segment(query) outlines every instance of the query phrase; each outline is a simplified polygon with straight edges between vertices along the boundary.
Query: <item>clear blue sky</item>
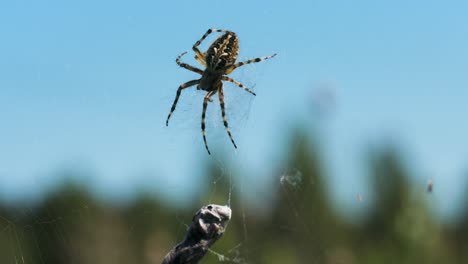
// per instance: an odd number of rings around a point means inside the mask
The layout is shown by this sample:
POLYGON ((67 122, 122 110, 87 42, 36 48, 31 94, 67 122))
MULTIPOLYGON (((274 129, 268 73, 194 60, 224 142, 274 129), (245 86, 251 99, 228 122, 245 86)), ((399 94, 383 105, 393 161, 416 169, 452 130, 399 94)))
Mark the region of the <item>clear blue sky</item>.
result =
MULTIPOLYGON (((320 129, 333 191, 339 204, 345 207, 354 202, 356 193, 370 194, 365 184, 365 154, 369 145, 390 139, 401 146, 420 184, 432 177, 435 185, 434 201, 442 215, 451 215, 461 203, 468 170, 468 102, 468 1, 427 1, 392 1, 386 4, 373 1, 242 1, 145 1, 124 3, 120 1, 17 1, 0 3, 0 199, 11 200, 36 197, 59 181, 55 175, 62 170, 78 167, 91 175, 86 180, 104 196, 126 197, 142 187, 172 197, 190 195, 208 157, 202 143, 199 123, 203 93, 193 89, 185 91, 168 129, 164 123, 179 84, 195 78, 195 74, 179 68, 174 61, 179 53, 190 50, 194 42, 209 28, 225 28, 236 32, 240 39, 240 60, 277 53, 274 59, 240 69, 233 76, 255 90, 258 96, 253 98, 235 86, 227 86, 228 117, 239 148, 236 152, 224 133, 217 104, 210 104, 208 115, 208 139, 215 161, 224 166, 217 158, 224 152, 238 169, 258 171, 258 177, 243 179, 243 185, 268 186, 267 181, 279 179, 280 175, 271 175, 285 145, 284 141, 292 126, 301 122, 315 123, 310 110, 311 96, 315 88, 325 84, 336 92, 336 108, 320 129)), ((196 66, 192 52, 183 59, 196 66)))

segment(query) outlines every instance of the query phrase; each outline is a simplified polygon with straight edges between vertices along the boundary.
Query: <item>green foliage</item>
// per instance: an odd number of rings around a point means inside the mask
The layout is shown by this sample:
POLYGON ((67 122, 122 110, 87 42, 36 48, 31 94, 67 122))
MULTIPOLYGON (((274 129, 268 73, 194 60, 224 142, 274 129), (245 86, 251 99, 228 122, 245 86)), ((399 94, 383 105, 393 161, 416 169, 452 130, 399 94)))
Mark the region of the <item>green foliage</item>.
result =
MULTIPOLYGON (((325 184, 326 175, 318 148, 314 142, 309 142, 306 134, 299 134, 293 138, 301 138, 300 145, 293 141, 288 159, 282 164, 277 164, 278 175, 282 174, 285 168, 293 168, 300 172, 296 182, 276 185, 273 191, 273 198, 260 212, 242 198, 238 187, 233 190, 231 203, 233 217, 223 238, 212 249, 223 256, 227 261, 238 263, 461 263, 468 258, 468 205, 457 221, 449 226, 442 226, 431 213, 423 196, 432 194, 416 192, 409 180, 411 176, 397 150, 390 147, 371 152, 369 162, 370 179, 374 192, 373 208, 360 223, 349 223, 335 211, 325 184)), ((100 202, 82 187, 71 184, 66 184, 48 196, 39 206, 32 208, 21 206, 14 207, 0 206, 0 263, 159 263, 164 255, 182 239, 193 214, 204 204, 213 203, 223 204, 227 203, 231 179, 216 167, 208 164, 206 182, 200 182, 200 186, 210 186, 190 209, 174 207, 153 197, 143 194, 132 203, 124 206, 114 206, 100 202)), ((220 256, 210 252, 201 263, 219 263, 220 256)))

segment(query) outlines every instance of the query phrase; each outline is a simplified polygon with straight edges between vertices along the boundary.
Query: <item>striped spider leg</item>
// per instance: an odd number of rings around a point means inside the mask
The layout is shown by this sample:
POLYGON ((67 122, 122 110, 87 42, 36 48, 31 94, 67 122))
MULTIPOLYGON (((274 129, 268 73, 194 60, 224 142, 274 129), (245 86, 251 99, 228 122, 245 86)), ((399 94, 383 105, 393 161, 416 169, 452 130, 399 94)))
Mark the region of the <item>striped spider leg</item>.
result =
POLYGON ((232 82, 239 87, 253 95, 257 95, 255 93, 239 82, 227 76, 227 75, 237 68, 248 64, 255 63, 272 58, 277 54, 270 55, 236 63, 239 49, 239 42, 235 33, 230 31, 219 29, 210 29, 191 47, 195 53, 195 59, 206 69, 202 70, 188 64, 180 62, 181 57, 187 53, 185 51, 177 57, 176 62, 179 66, 188 70, 192 71, 201 75, 200 79, 192 80, 183 84, 178 88, 176 96, 166 121, 166 127, 170 118, 175 109, 180 96, 183 89, 197 85, 197 89, 206 91, 207 93, 204 98, 201 125, 203 140, 208 154, 211 154, 207 144, 205 128, 205 119, 208 102, 212 102, 211 97, 218 92, 219 99, 224 126, 229 137, 235 148, 237 147, 230 130, 226 116, 225 109, 223 85, 222 81, 232 82), (224 33, 213 42, 204 54, 197 48, 206 38, 209 35, 215 32, 220 32, 224 33))

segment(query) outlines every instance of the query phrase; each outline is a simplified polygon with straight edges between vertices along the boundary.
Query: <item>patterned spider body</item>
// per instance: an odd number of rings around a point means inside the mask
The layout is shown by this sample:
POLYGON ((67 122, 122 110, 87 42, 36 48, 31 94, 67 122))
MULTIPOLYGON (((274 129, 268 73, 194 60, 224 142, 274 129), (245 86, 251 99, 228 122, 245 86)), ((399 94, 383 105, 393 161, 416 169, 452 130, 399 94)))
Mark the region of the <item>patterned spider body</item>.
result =
POLYGON ((195 53, 195 59, 206 68, 202 70, 193 66, 180 62, 181 57, 187 52, 184 52, 177 57, 176 62, 178 65, 188 70, 192 71, 201 75, 201 78, 189 81, 179 86, 176 96, 166 121, 166 126, 168 126, 169 120, 175 109, 180 96, 183 89, 197 85, 197 89, 207 91, 205 98, 204 96, 201 126, 203 138, 207 152, 210 154, 206 139, 205 130, 205 116, 208 103, 212 101, 211 96, 218 93, 222 116, 224 125, 234 147, 237 148, 229 128, 226 116, 225 109, 223 86, 222 81, 228 81, 233 83, 242 89, 254 95, 256 94, 239 82, 227 76, 227 75, 237 68, 244 65, 258 62, 269 59, 275 56, 276 54, 240 62, 236 63, 239 47, 239 40, 234 32, 218 29, 209 29, 195 44, 192 48, 195 53), (224 34, 215 40, 210 46, 206 52, 202 53, 198 48, 204 39, 213 32, 223 32, 224 34))
POLYGON ((239 42, 237 37, 235 33, 231 32, 227 32, 215 40, 204 54, 205 58, 206 68, 202 75, 202 78, 200 79, 200 83, 197 88, 202 90, 209 91, 213 91, 219 89, 220 86, 222 86, 221 80, 225 72, 226 67, 234 64, 237 58, 238 54, 239 46, 239 42))
POLYGON ((208 49, 205 55, 207 65, 207 69, 224 73, 226 66, 230 66, 234 64, 237 59, 239 48, 239 42, 237 37, 235 33, 231 32, 227 32, 221 36, 213 42, 213 43, 208 49))

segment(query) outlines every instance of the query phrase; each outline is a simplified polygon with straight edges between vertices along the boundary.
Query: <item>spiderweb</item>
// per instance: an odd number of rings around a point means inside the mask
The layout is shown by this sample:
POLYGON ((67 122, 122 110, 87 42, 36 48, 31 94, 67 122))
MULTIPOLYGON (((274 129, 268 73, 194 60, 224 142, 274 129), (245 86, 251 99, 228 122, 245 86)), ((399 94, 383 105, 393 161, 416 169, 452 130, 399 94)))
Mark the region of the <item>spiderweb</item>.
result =
MULTIPOLYGON (((158 263, 170 245, 177 243, 184 234, 193 213, 193 206, 185 210, 166 210, 167 205, 151 196, 145 196, 120 204, 100 200, 95 194, 86 192, 89 187, 70 184, 60 187, 35 205, 21 206, 17 208, 3 207, 0 213, 0 243, 5 245, 1 251, 1 263, 59 263, 120 262, 131 263, 150 260, 158 263), (175 219, 176 225, 169 225, 175 219)), ((217 153, 211 156, 207 171, 211 175, 199 199, 202 204, 215 203, 226 204, 234 208, 234 219, 224 238, 219 242, 220 246, 212 249, 211 254, 216 260, 231 263, 255 263, 255 250, 260 248, 255 240, 255 226, 252 221, 265 221, 272 210, 267 202, 274 198, 270 189, 280 188, 286 195, 286 202, 295 218, 299 220, 302 215, 295 196, 302 188, 304 176, 300 168, 288 165, 283 168, 277 168, 273 179, 260 191, 267 195, 260 199, 253 199, 251 193, 254 189, 248 185, 258 184, 250 170, 247 159, 230 145, 223 127, 219 110, 213 110, 218 112, 213 115, 211 129, 210 139, 217 153), (225 145, 222 150, 216 145, 225 145), (223 157, 223 151, 229 153, 223 157), (216 143, 222 140, 222 144, 216 143)), ((233 86, 225 88, 233 90, 226 93, 231 126, 238 138, 243 139, 242 130, 252 121, 247 118, 254 101, 248 93, 233 86)), ((298 226, 277 224, 275 232, 283 229, 307 231, 307 225, 303 222, 298 226)), ((249 76, 250 70, 240 71, 240 80, 251 87, 255 87, 249 76)), ((300 138, 294 145, 300 146, 304 141, 300 138)), ((190 131, 199 133, 198 126, 190 131)), ((183 110, 179 116, 185 115, 183 110)), ((195 209, 200 204, 196 202, 195 209)), ((199 122, 198 116, 194 121, 199 122)), ((216 105, 216 101, 211 104, 216 105)))
MULTIPOLYGON (((217 261, 233 263, 260 263, 265 256, 256 252, 262 249, 262 243, 271 242, 271 246, 277 245, 283 238, 292 243, 291 236, 305 232, 310 238, 315 236, 310 224, 304 219, 305 193, 310 191, 305 187, 317 185, 317 180, 310 174, 312 170, 302 167, 294 161, 301 146, 308 144, 306 135, 298 134, 282 156, 272 157, 278 161, 258 172, 253 171, 248 157, 243 155, 256 144, 249 145, 245 130, 255 122, 251 117, 257 98, 231 83, 225 82, 226 111, 231 130, 241 149, 236 150, 230 143, 223 126, 218 98, 214 96, 207 113, 207 138, 214 155, 208 157, 207 169, 194 169, 193 177, 198 177, 200 192, 188 208, 173 208, 168 202, 146 193, 123 203, 114 203, 100 199, 99 194, 88 192, 89 186, 64 185, 58 188, 36 205, 28 207, 10 208, 6 207, 0 212, 1 226, 0 233, 3 246, 1 263, 130 263, 159 262, 169 248, 179 242, 185 233, 194 212, 203 204, 215 203, 228 205, 233 208, 234 217, 225 235, 210 252, 207 262, 213 257, 217 261), (256 226, 257 222, 266 227, 264 233, 256 226), (268 236, 276 234, 279 238, 268 236), (273 221, 273 225, 266 224, 273 221)), ((200 154, 206 156, 201 139, 200 126, 201 109, 203 97, 206 93, 193 87, 183 91, 180 101, 170 123, 171 133, 167 139, 175 142, 185 135, 192 135, 185 141, 195 146, 200 146, 200 154)), ((267 62, 261 66, 254 64, 238 68, 231 76, 262 96, 268 95, 269 90, 255 82, 262 83, 267 62)), ((175 87, 174 94, 165 95, 157 101, 162 113, 160 118, 163 122, 175 94, 175 87)), ((170 188, 175 192, 182 192, 176 185, 170 188)), ((161 178, 170 178, 171 174, 163 174, 161 178)), ((198 163, 192 166, 203 168, 203 164, 198 163)), ((182 163, 185 158, 178 157, 178 161, 182 163)), ((187 80, 194 77, 187 74, 187 80)), ((187 62, 195 62, 190 57, 187 62)), ((175 151, 169 150, 169 155, 175 151)))

